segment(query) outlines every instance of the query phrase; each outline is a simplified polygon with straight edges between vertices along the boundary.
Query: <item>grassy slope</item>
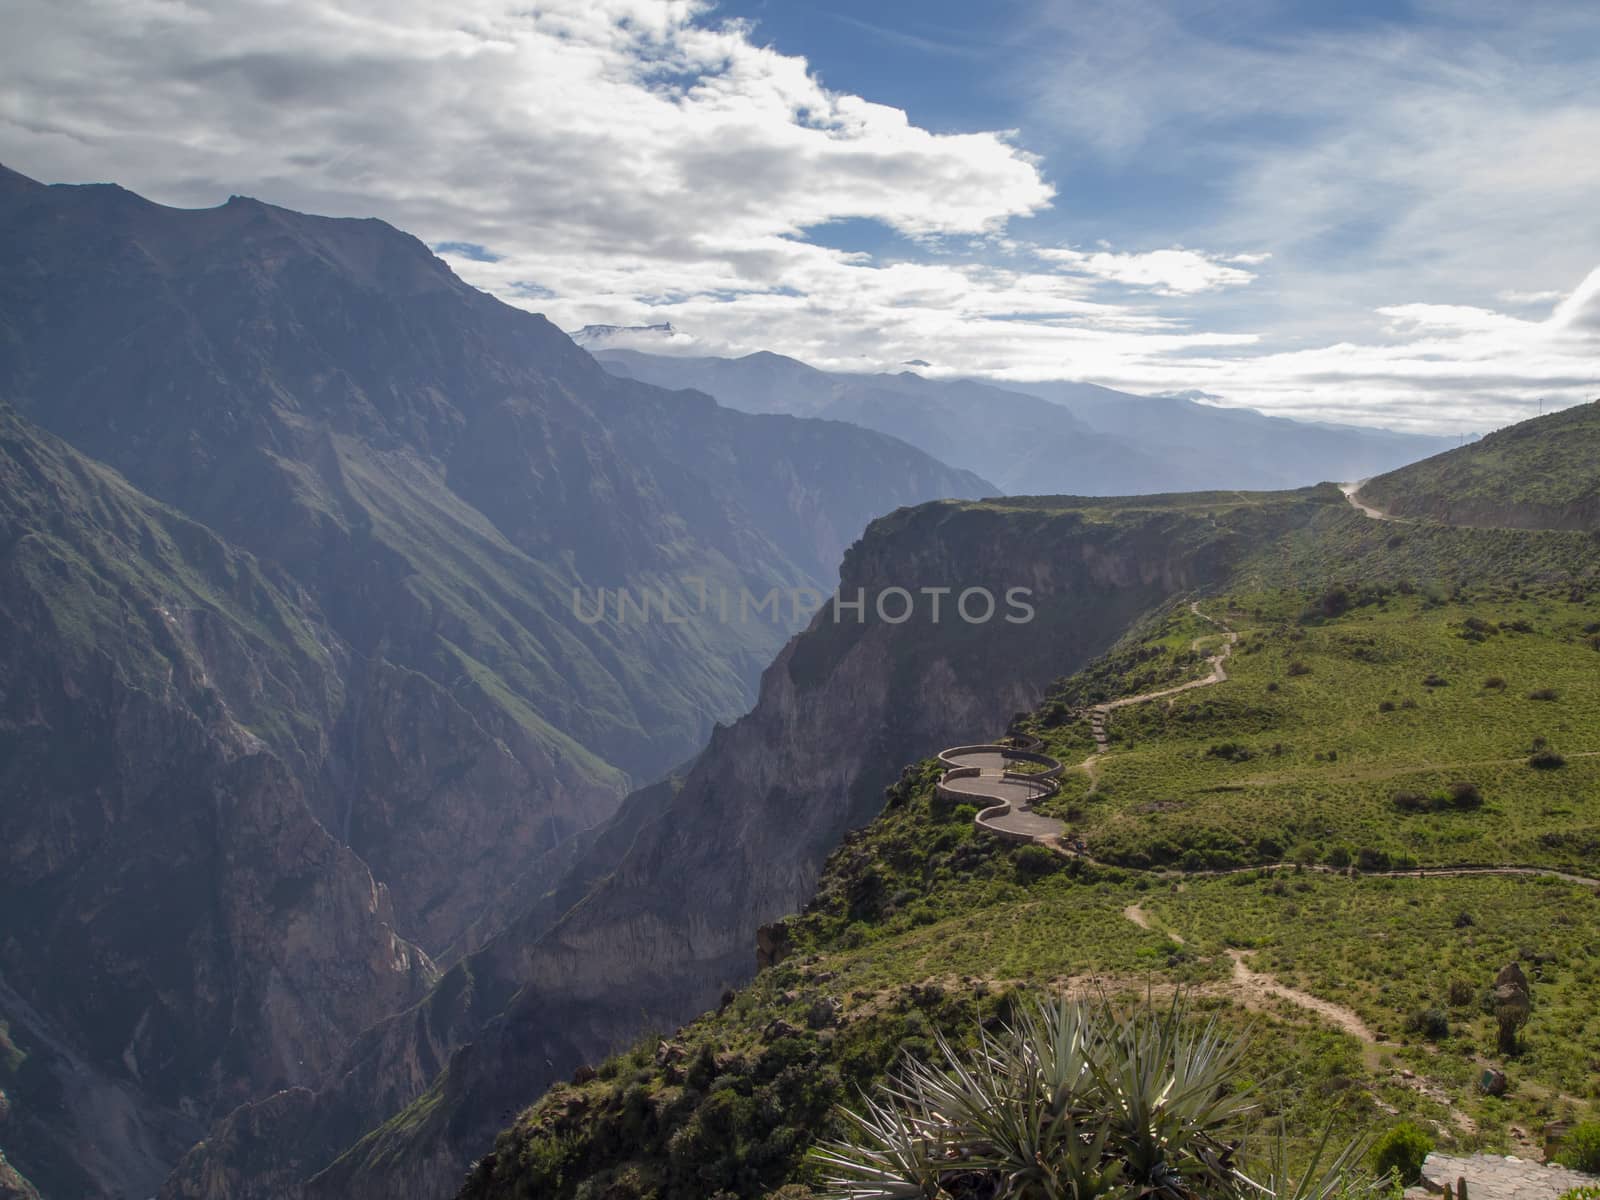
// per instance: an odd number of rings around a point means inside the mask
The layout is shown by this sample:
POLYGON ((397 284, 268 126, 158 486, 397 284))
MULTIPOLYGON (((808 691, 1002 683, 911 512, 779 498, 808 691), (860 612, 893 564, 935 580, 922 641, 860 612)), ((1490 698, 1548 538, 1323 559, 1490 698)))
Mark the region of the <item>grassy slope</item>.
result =
POLYGON ((1362 500, 1400 516, 1436 518, 1460 524, 1503 525, 1521 528, 1600 529, 1600 466, 1593 449, 1600 432, 1600 401, 1581 405, 1502 429, 1475 443, 1374 478, 1362 487, 1362 500))
MULTIPOLYGON (((1206 603, 1243 634, 1228 682, 1160 704, 1118 710, 1096 791, 1077 773, 1061 802, 1098 856, 1133 863, 1262 863, 1294 850, 1321 868, 1206 876, 1064 861, 1037 847, 1009 848, 973 833, 969 811, 936 800, 932 763, 909 770, 880 818, 834 853, 815 902, 786 924, 791 956, 664 1044, 648 1038, 585 1083, 560 1086, 516 1120, 462 1196, 651 1197, 806 1195, 805 1145, 829 1128, 828 1108, 877 1076, 898 1045, 918 1053, 935 1027, 969 1038, 979 1020, 1005 1012, 1020 988, 1186 986, 1242 1024, 1252 1010, 1267 1027, 1251 1054, 1251 1075, 1268 1080, 1261 1118, 1308 1132, 1332 1114, 1347 1128, 1373 1128, 1404 1114, 1426 1122, 1447 1145, 1527 1150, 1544 1121, 1600 1111, 1600 1032, 1591 1015, 1600 959, 1590 934, 1600 913, 1596 889, 1555 879, 1331 873, 1323 864, 1368 850, 1367 861, 1520 862, 1593 870, 1600 806, 1600 716, 1600 607, 1591 590, 1595 554, 1581 535, 1394 529, 1342 513, 1259 555, 1231 594, 1206 603), (1481 999, 1498 968, 1519 957, 1530 972, 1535 1006, 1522 1054, 1501 1059, 1481 999), (1479 785, 1485 803, 1472 810, 1406 814, 1391 803, 1398 787, 1432 790, 1464 778, 1479 785), (1369 1043, 1261 987, 1260 974, 1334 1004, 1375 1034, 1369 1043), (1489 1063, 1508 1070, 1513 1088, 1503 1100, 1479 1095, 1472 1082, 1489 1063), (1542 772, 1526 765, 1527 750, 1541 735, 1567 755, 1566 767, 1542 772), (1436 1044, 1409 1030, 1421 1010, 1440 1009, 1451 1032, 1436 1044), (1333 584, 1344 573, 1377 582, 1339 595, 1333 584), (1284 585, 1289 578, 1321 578, 1315 589, 1284 585), (1462 590, 1467 577, 1507 582, 1462 590), (1207 753, 1224 742, 1254 753, 1207 753)), ((1028 722, 1068 762, 1089 753, 1076 705, 1127 691, 1131 674, 1158 683, 1198 670, 1187 644, 1204 633, 1178 606, 1137 630, 1103 663, 1064 683, 1028 722)))

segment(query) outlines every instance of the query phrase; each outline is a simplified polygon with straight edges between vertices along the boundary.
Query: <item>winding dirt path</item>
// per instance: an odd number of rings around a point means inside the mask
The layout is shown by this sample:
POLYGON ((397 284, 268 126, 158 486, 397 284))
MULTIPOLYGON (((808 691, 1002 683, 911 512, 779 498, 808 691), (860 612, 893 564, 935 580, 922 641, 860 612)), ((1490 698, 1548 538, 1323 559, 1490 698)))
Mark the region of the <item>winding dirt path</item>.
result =
MULTIPOLYGON (((1061 820, 1032 812, 1034 803, 1060 791, 1056 780, 1064 768, 1058 760, 1035 751, 990 744, 947 748, 938 757, 946 768, 938 787, 949 798, 969 799, 985 805, 974 818, 977 827, 1014 841, 1034 841, 1063 853, 1074 853, 1061 843, 1067 826, 1061 820), (1028 775, 1008 769, 1016 763, 1045 767, 1044 771, 1028 775)), ((1229 678, 1225 664, 1238 640, 1238 633, 1201 611, 1197 600, 1190 603, 1190 612, 1218 628, 1225 639, 1219 651, 1207 659, 1211 669, 1205 677, 1172 687, 1108 702, 1090 709, 1091 728, 1097 748, 1076 768, 1085 771, 1093 786, 1097 780, 1096 759, 1110 748, 1106 725, 1113 710, 1224 682, 1229 678)), ((1191 649, 1197 652, 1208 635, 1192 640, 1191 649)))
MULTIPOLYGON (((1106 726, 1114 710, 1225 682, 1229 677, 1225 665, 1238 641, 1238 634, 1219 621, 1201 611, 1197 600, 1188 606, 1193 615, 1214 625, 1223 633, 1224 643, 1220 650, 1207 659, 1211 669, 1208 675, 1174 687, 1118 699, 1093 707, 1090 711, 1091 728, 1096 744, 1095 753, 1078 766, 1095 777, 1089 765, 1096 756, 1106 753, 1109 748, 1109 737, 1106 726)), ((1191 650, 1198 652, 1207 635, 1192 640, 1191 650)))
MULTIPOLYGON (((1024 750, 996 745, 957 747, 941 752, 939 758, 948 767, 938 786, 948 795, 992 803, 975 816, 975 826, 1015 841, 1034 841, 1064 855, 1102 866, 1078 844, 1076 849, 1064 845, 1065 822, 1032 812, 1032 804, 1059 791, 1058 777, 1064 768, 1058 760, 1038 752, 1039 742, 1035 738, 1034 749, 1024 750), (1006 769, 1016 761, 1047 767, 1042 773, 1026 775, 1006 769)), ((1105 726, 1113 710, 1221 683, 1229 678, 1226 667, 1240 634, 1200 610, 1198 600, 1190 603, 1190 612, 1217 627, 1224 635, 1223 647, 1208 659, 1211 669, 1207 676, 1168 688, 1111 701, 1089 710, 1096 749, 1077 766, 1095 786, 1099 760, 1108 753, 1109 741, 1105 726)), ((1421 878, 1481 875, 1551 878, 1600 890, 1600 879, 1546 867, 1511 864, 1448 864, 1404 870, 1359 872, 1363 878, 1421 878)), ((1162 879, 1208 878, 1290 869, 1329 874, 1347 874, 1347 868, 1282 861, 1243 867, 1189 871, 1121 868, 1162 879)), ((1341 485, 1351 503, 1376 519, 1394 519, 1358 504, 1352 496, 1360 484, 1341 485)), ((1143 910, 1134 903, 1123 914, 1143 928, 1152 928, 1143 910)), ((1568 757, 1591 758, 1600 752, 1582 752, 1568 757)), ((1205 636, 1190 643, 1197 652, 1205 636)), ((1406 768, 1395 772, 1400 775, 1420 768, 1406 768)), ((1269 776, 1246 782, 1267 782, 1269 776)))
POLYGON ((1367 480, 1363 480, 1339 485, 1348 502, 1356 509, 1369 518, 1375 520, 1399 523, 1406 523, 1406 519, 1390 515, 1381 510, 1363 503, 1357 499, 1358 493, 1367 480))
POLYGON ((1317 1014, 1338 1028, 1368 1045, 1380 1045, 1380 1040, 1355 1011, 1301 990, 1284 985, 1271 975, 1253 970, 1245 960, 1254 952, 1229 948, 1228 954, 1233 963, 1232 980, 1247 999, 1252 998, 1258 1002, 1268 997, 1284 1000, 1300 1008, 1317 1014))

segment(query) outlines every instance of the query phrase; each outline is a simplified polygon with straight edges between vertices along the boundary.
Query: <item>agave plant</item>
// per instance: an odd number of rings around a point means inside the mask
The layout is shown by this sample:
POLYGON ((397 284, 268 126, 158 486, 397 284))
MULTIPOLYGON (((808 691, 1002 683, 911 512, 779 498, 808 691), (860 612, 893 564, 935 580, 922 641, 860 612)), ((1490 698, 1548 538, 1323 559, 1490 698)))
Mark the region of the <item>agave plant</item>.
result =
POLYGON ((850 1136, 814 1150, 831 1196, 841 1200, 1148 1200, 1260 1200, 1354 1200, 1369 1184, 1354 1173, 1361 1147, 1347 1147, 1319 1170, 1330 1137, 1325 1136, 1316 1161, 1297 1181, 1288 1179, 1281 1149, 1263 1183, 1251 1180, 1236 1166, 1237 1134, 1252 1105, 1250 1089, 1236 1086, 1245 1040, 1227 1038, 1217 1023, 1192 1021, 1177 997, 1165 1010, 1149 1002, 1120 1015, 1107 1003, 1061 999, 1041 1005, 995 1035, 981 1033, 978 1049, 964 1054, 940 1036, 933 1064, 907 1058, 878 1094, 864 1097, 861 1111, 841 1110, 850 1136))

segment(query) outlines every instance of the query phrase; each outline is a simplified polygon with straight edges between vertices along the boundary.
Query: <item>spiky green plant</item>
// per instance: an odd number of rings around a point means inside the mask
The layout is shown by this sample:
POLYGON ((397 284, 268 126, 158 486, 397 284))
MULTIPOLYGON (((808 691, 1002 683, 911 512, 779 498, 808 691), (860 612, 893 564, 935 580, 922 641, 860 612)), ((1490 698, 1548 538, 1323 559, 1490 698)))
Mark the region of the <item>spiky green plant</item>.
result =
POLYGON ((843 1200, 1135 1200, 1181 1200, 1267 1196, 1290 1200, 1333 1200, 1372 1189, 1354 1168, 1363 1147, 1346 1147, 1321 1167, 1329 1137, 1298 1180, 1286 1173, 1281 1150, 1264 1182, 1254 1182, 1235 1165, 1240 1127, 1252 1107, 1251 1088, 1239 1086, 1238 1065, 1246 1043, 1226 1037, 1216 1021, 1192 1021, 1181 998, 1161 1009, 1149 1001, 1123 1014, 1105 1004, 1062 999, 1044 1004, 994 1035, 982 1032, 977 1050, 964 1054, 940 1036, 933 1064, 907 1058, 876 1095, 864 1096, 861 1111, 841 1110, 851 1135, 814 1151, 831 1196, 843 1200))

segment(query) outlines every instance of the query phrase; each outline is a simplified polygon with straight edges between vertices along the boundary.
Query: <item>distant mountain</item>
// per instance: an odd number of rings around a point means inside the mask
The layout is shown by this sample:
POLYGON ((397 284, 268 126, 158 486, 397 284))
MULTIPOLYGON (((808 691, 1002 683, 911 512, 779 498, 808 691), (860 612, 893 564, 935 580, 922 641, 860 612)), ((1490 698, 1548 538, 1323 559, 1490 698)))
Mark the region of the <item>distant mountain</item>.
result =
POLYGON ((570 333, 574 342, 590 350, 625 344, 646 344, 671 342, 677 334, 670 322, 638 326, 623 326, 612 324, 590 324, 570 333))
POLYGON ((596 356, 609 370, 664 386, 698 388, 730 406, 753 412, 786 412, 844 420, 903 438, 943 461, 975 470, 1010 494, 1126 495, 1214 488, 1272 489, 1359 478, 1435 453, 1451 443, 1447 439, 1344 426, 1307 423, 1199 403, 1188 397, 1143 397, 1084 383, 997 384, 971 380, 935 381, 910 372, 870 375, 825 372, 784 356, 762 352, 735 359, 669 356, 632 349, 597 349, 596 356))
POLYGON ((1166 396, 1138 396, 1083 383, 1041 382, 1000 385, 1059 403, 1092 428, 1162 457, 1183 457, 1201 477, 1200 487, 1276 488, 1358 479, 1428 456, 1454 445, 1456 439, 1321 422, 1306 422, 1198 401, 1202 393, 1166 396))
POLYGON ((11 1160, 50 1195, 150 1194, 150 1164, 175 1157, 168 1117, 191 1130, 249 1096, 316 1083, 360 1029, 417 998, 435 970, 493 932, 480 924, 518 888, 540 896, 539 864, 642 784, 695 754, 714 725, 748 709, 759 672, 805 616, 786 604, 741 608, 802 586, 830 592, 842 554, 875 515, 937 496, 982 496, 995 487, 892 438, 835 422, 747 414, 610 375, 551 324, 466 286, 417 240, 378 221, 315 218, 239 197, 208 211, 166 209, 115 186, 49 187, 0 171, 0 572, 0 1024, 32 1048, 37 1079, 6 1128, 52 1132, 4 1145, 11 1160), (110 1095, 139 1097, 153 1130, 107 1118, 110 1095))
POLYGON ((749 412, 786 413, 840 420, 900 437, 942 461, 959 464, 995 482, 1004 494, 1119 494, 1197 486, 1202 473, 1182 460, 1171 462, 1099 433, 1060 405, 972 380, 932 381, 913 373, 862 375, 825 372, 784 356, 763 352, 735 359, 655 355, 627 349, 604 349, 595 355, 609 371, 663 386, 700 389, 718 398, 720 403, 749 412))
POLYGON ((1599 400, 1509 426, 1468 445, 1364 482, 1358 494, 1363 502, 1399 517, 1432 519, 1458 525, 1532 529, 1600 530, 1600 404, 1599 400))

